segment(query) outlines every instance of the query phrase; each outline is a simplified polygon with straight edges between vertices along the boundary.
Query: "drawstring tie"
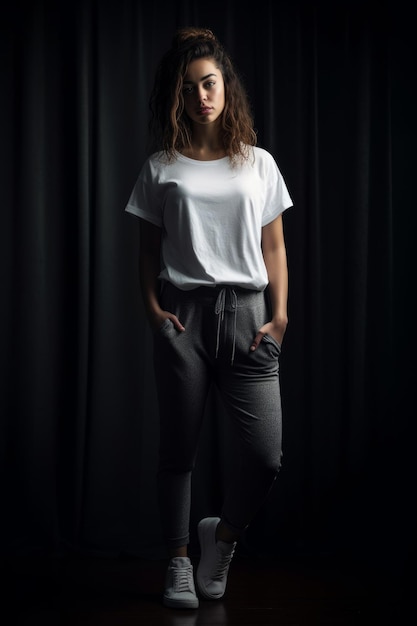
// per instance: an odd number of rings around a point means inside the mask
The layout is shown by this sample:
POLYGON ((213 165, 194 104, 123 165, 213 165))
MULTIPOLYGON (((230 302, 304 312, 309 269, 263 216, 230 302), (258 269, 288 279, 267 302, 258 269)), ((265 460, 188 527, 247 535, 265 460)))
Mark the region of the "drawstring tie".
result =
POLYGON ((228 292, 230 295, 230 304, 231 310, 234 314, 232 346, 231 364, 232 366, 234 362, 236 338, 237 318, 237 295, 234 289, 224 287, 219 292, 215 305, 215 313, 218 317, 217 324, 217 328, 216 351, 215 358, 219 357, 218 356, 220 341, 220 332, 226 307, 226 298, 228 292))

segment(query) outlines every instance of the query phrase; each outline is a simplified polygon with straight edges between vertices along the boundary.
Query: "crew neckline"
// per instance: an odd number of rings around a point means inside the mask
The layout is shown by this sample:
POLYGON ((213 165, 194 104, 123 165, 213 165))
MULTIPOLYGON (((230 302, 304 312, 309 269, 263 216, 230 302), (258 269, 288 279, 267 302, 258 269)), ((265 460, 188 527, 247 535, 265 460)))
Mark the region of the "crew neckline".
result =
POLYGON ((225 160, 227 160, 230 158, 227 156, 221 157, 217 159, 206 160, 194 159, 190 157, 188 157, 179 152, 177 152, 177 158, 188 162, 200 164, 209 164, 218 163, 225 160))

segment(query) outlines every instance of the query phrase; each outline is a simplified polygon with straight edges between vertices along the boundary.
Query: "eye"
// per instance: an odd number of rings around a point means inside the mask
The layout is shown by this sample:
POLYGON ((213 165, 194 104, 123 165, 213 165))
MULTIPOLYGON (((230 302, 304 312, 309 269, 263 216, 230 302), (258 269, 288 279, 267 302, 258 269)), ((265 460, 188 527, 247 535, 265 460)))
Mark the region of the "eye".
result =
POLYGON ((213 81, 208 81, 205 85, 206 88, 210 88, 214 86, 216 83, 213 81))
POLYGON ((191 86, 185 86, 184 88, 183 86, 183 91, 184 95, 187 95, 192 93, 193 91, 193 87, 191 86))

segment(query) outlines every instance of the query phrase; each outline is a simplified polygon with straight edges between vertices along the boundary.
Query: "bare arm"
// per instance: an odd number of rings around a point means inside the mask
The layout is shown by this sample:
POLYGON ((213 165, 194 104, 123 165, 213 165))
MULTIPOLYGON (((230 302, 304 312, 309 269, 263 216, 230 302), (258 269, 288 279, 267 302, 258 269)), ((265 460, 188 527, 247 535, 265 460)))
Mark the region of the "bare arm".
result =
POLYGON ((139 271, 140 281, 142 296, 147 316, 152 329, 155 330, 159 329, 165 319, 170 318, 177 330, 183 331, 184 328, 176 316, 169 312, 162 309, 159 303, 159 282, 158 278, 160 271, 161 233, 162 229, 144 220, 140 220, 140 238, 139 271))
POLYGON ((281 344, 285 333, 288 321, 287 307, 288 293, 288 278, 287 259, 282 220, 282 214, 262 229, 262 247, 264 259, 267 270, 269 282, 268 288, 270 296, 272 311, 272 320, 260 328, 251 346, 251 350, 255 350, 265 334, 269 334, 281 344))

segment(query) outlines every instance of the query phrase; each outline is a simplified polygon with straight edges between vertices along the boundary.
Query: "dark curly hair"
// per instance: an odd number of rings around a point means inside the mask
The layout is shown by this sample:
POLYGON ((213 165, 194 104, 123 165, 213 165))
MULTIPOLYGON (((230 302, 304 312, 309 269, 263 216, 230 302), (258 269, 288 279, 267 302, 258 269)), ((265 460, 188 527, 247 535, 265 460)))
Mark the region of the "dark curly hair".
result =
POLYGON ((191 146, 191 128, 189 118, 185 112, 182 89, 183 81, 189 65, 193 60, 206 58, 212 60, 222 73, 225 89, 225 107, 221 115, 223 148, 231 161, 246 160, 249 154, 249 147, 256 145, 257 139, 253 124, 253 119, 247 95, 230 57, 211 30, 193 27, 179 29, 174 36, 171 47, 162 58, 156 72, 154 84, 149 103, 151 113, 150 124, 151 149, 165 152, 170 160, 174 159, 176 153, 191 146))

